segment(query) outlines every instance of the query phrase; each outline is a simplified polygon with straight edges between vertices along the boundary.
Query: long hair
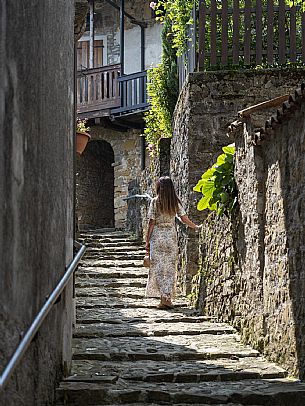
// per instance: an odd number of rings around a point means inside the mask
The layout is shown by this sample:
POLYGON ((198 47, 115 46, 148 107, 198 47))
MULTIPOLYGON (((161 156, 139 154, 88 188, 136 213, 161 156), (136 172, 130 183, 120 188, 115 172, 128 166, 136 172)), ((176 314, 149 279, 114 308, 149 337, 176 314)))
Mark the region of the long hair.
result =
POLYGON ((156 183, 157 201, 160 211, 163 214, 175 215, 178 211, 178 206, 181 202, 175 191, 173 183, 170 177, 166 176, 160 178, 156 183))

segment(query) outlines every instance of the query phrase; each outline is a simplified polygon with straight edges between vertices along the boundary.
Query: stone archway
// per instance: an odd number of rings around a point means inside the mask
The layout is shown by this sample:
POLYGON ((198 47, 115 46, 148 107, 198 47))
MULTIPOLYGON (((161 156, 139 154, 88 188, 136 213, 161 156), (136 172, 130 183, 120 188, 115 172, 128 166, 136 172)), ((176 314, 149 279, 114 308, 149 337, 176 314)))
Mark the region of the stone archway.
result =
POLYGON ((87 146, 82 156, 78 158, 77 169, 77 209, 78 225, 80 229, 97 228, 108 228, 114 227, 114 170, 112 165, 114 161, 114 153, 110 144, 105 141, 91 141, 87 146))

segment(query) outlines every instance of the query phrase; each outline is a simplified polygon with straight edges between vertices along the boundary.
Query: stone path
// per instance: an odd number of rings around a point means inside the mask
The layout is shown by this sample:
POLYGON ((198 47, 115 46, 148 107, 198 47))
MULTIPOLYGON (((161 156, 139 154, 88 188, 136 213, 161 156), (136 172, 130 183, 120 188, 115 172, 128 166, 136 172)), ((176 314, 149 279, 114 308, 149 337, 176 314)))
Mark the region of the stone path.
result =
POLYGON ((73 367, 71 376, 61 383, 57 391, 57 406, 69 405, 82 406, 120 405, 198 405, 239 406, 243 405, 290 406, 305 406, 305 385, 287 377, 286 371, 262 358, 258 352, 240 342, 239 336, 231 326, 197 314, 194 310, 188 308, 185 299, 178 299, 174 310, 166 311, 156 309, 157 299, 143 299, 147 272, 142 266, 143 248, 127 234, 120 232, 87 233, 82 236, 88 250, 78 271, 76 280, 77 320, 73 342, 73 367))

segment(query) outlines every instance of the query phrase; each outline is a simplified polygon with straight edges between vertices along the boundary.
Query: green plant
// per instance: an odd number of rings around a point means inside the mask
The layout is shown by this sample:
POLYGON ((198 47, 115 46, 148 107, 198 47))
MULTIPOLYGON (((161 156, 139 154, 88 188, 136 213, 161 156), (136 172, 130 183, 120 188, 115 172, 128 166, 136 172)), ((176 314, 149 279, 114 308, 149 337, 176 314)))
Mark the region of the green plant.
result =
POLYGON ((148 74, 148 80, 147 89, 151 108, 145 115, 145 127, 144 134, 149 145, 149 150, 152 155, 155 151, 161 138, 167 138, 172 136, 172 117, 178 96, 178 78, 176 56, 175 51, 172 46, 172 38, 171 23, 169 19, 165 19, 162 34, 162 45, 163 49, 161 62, 157 67, 149 69, 148 74))
POLYGON ((156 19, 162 23, 167 19, 171 20, 173 39, 173 48, 175 48, 178 56, 183 54, 183 52, 187 49, 187 45, 189 40, 188 35, 188 26, 194 22, 191 16, 191 11, 194 4, 194 0, 158 0, 157 4, 152 1, 151 6, 155 11, 156 19))
POLYGON ((222 148, 224 153, 218 156, 216 163, 203 174, 201 178, 193 189, 194 191, 202 193, 203 196, 198 203, 197 209, 201 211, 207 208, 212 211, 217 211, 217 215, 232 213, 237 206, 237 190, 234 175, 234 158, 235 148, 234 144, 232 144, 222 148))
POLYGON ((77 118, 76 123, 76 132, 83 133, 89 132, 90 130, 90 128, 86 126, 88 120, 86 119, 81 119, 77 118))

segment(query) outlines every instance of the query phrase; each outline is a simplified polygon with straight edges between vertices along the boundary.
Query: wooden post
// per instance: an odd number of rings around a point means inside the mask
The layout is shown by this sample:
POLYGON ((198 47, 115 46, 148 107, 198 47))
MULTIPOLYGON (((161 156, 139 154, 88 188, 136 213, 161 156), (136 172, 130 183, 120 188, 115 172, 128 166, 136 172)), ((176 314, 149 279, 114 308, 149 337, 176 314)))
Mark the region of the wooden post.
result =
POLYGON ((93 68, 94 66, 94 0, 90 0, 89 8, 90 10, 90 34, 89 53, 89 68, 93 68))

